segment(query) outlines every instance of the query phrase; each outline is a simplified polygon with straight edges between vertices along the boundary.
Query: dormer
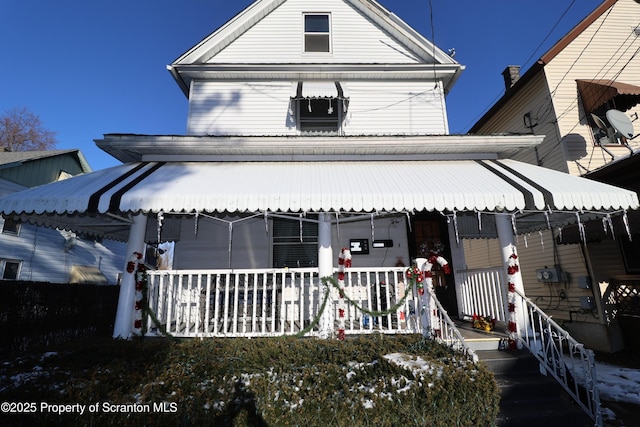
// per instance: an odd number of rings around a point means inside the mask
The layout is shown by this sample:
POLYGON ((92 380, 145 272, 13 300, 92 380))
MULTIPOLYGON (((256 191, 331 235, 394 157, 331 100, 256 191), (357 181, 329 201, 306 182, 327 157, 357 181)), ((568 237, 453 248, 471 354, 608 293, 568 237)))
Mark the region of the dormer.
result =
POLYGON ((187 133, 193 135, 245 136, 353 135, 416 135, 449 133, 444 97, 460 75, 463 67, 378 3, 371 0, 328 0, 321 3, 304 0, 258 0, 173 62, 168 68, 189 100, 187 133))

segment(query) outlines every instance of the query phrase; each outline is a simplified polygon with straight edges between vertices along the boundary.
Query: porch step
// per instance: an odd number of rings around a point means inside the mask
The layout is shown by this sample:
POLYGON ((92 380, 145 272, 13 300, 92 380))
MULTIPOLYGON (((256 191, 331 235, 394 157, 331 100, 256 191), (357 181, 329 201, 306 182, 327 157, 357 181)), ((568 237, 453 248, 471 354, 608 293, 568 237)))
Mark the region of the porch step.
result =
POLYGON ((455 321, 456 326, 460 332, 467 346, 474 351, 496 350, 500 349, 500 345, 507 337, 507 335, 499 331, 483 331, 473 328, 470 322, 462 321, 455 321))
POLYGON ((476 352, 480 360, 493 372, 501 393, 500 412, 495 425, 501 427, 517 426, 522 427, 532 426, 559 427, 579 427, 592 426, 593 422, 556 381, 553 377, 541 375, 538 361, 527 350, 509 351, 487 350, 481 350, 476 352))

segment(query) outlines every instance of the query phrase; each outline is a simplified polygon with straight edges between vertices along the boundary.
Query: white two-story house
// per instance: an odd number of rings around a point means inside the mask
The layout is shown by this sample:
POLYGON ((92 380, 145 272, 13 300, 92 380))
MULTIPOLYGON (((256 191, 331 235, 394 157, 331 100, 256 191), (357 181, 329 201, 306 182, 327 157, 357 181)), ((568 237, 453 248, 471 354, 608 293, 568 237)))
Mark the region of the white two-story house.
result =
MULTIPOLYGON (((438 262, 420 264, 446 312, 465 319, 483 308, 484 314, 510 322, 506 301, 507 281, 501 281, 520 244, 515 235, 576 221, 585 216, 621 215, 639 204, 635 193, 506 158, 541 144, 543 135, 449 135, 445 98, 465 68, 374 0, 258 0, 170 64, 169 71, 190 102, 186 135, 142 135, 109 133, 95 143, 124 164, 0 200, 2 215, 18 220, 36 219, 49 225, 128 240, 127 254, 144 253, 144 244, 174 241, 173 271, 149 272, 149 301, 155 320, 148 326, 178 336, 261 336, 302 333, 326 335, 336 322, 348 333, 411 333, 436 329, 429 321, 426 298, 404 276, 414 259, 424 259, 437 252, 438 262), (495 249, 499 264, 489 299, 464 286, 469 275, 462 240, 498 236, 501 246, 495 249), (345 309, 336 289, 321 280, 345 269, 345 293, 353 303, 345 309), (345 248, 349 250, 352 267, 339 264, 345 248), (318 312, 330 313, 317 323, 318 312)), ((124 273, 114 336, 129 337, 136 319, 136 275, 124 273)), ((511 270, 513 288, 526 292, 519 274, 511 270)))

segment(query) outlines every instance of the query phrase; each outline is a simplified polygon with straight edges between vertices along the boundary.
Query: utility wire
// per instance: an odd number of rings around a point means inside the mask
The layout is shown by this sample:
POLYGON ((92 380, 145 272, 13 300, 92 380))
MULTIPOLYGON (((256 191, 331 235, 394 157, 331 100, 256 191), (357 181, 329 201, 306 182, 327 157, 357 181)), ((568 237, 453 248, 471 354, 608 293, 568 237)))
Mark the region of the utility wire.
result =
POLYGON ((538 51, 556 29, 562 20, 573 6, 577 0, 573 0, 560 17, 556 22, 552 28, 532 53, 528 59, 523 63, 523 67, 525 67, 538 51))
MULTIPOLYGON (((572 0, 570 4, 556 21, 552 28, 543 39, 525 62, 526 65, 533 57, 536 53, 546 41, 551 36, 562 20, 574 4, 576 0, 572 0)), ((482 112, 475 116, 465 127, 465 128, 469 129, 473 123, 477 122, 477 120, 485 114, 497 101, 499 99, 504 95, 501 91, 493 100, 490 104, 483 109, 482 112)))

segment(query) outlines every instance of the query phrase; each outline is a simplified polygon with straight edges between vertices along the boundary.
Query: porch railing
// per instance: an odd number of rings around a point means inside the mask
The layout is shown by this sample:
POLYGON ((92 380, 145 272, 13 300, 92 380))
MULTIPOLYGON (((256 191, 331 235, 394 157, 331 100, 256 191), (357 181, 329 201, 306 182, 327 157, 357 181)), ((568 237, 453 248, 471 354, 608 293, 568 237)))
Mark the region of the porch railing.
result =
MULTIPOLYGON (((147 333, 162 331, 178 337, 232 336, 272 336, 297 334, 308 328, 307 335, 316 335, 319 331, 317 326, 311 327, 318 313, 328 288, 330 296, 326 309, 331 310, 335 320, 338 316, 338 291, 334 287, 322 285, 316 269, 281 269, 243 270, 224 270, 148 271, 148 298, 151 311, 147 329, 147 333)), ((350 268, 345 274, 345 294, 360 307, 371 313, 385 313, 377 315, 367 314, 350 304, 346 305, 345 322, 345 333, 359 334, 376 332, 393 334, 422 332, 418 310, 419 302, 414 293, 402 300, 409 290, 404 278, 404 268, 350 268)))
POLYGON ((484 317, 489 317, 498 321, 503 322, 507 322, 506 303, 506 295, 503 290, 501 283, 503 283, 504 267, 494 267, 490 268, 461 270, 456 270, 456 280, 458 288, 459 306, 459 317, 471 319, 474 314, 484 317))
POLYGON ((596 426, 602 426, 602 417, 594 356, 593 352, 571 337, 568 332, 563 329, 530 300, 516 290, 525 310, 527 327, 521 333, 521 341, 538 360, 542 369, 553 376, 594 421, 596 426))
POLYGON ((432 294, 433 315, 426 313, 424 298, 405 281, 405 268, 350 268, 345 272, 344 291, 350 303, 341 305, 338 289, 329 283, 323 284, 314 269, 212 270, 148 271, 148 299, 150 312, 146 333, 161 333, 179 337, 242 337, 275 336, 303 334, 312 336, 321 333, 315 324, 327 292, 329 296, 325 310, 330 310, 336 326, 340 307, 345 310, 344 321, 345 334, 367 334, 371 333, 400 334, 419 333, 429 335, 457 350, 465 352, 476 361, 474 352, 467 348, 460 333, 436 297, 432 294))

